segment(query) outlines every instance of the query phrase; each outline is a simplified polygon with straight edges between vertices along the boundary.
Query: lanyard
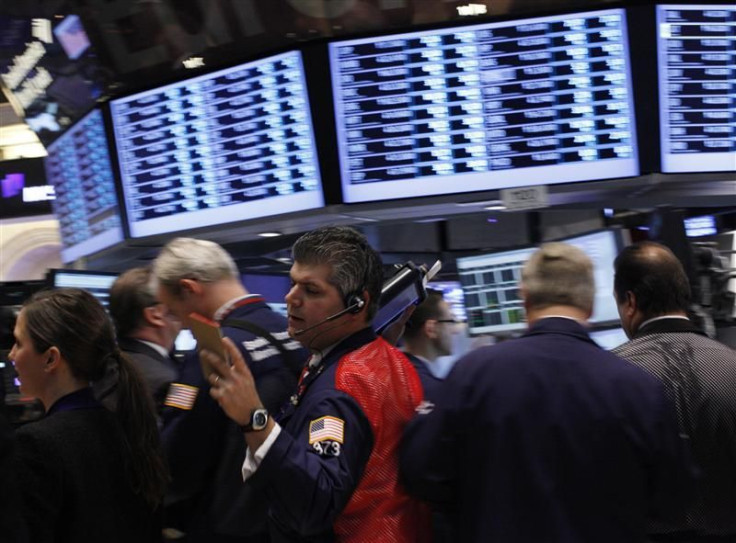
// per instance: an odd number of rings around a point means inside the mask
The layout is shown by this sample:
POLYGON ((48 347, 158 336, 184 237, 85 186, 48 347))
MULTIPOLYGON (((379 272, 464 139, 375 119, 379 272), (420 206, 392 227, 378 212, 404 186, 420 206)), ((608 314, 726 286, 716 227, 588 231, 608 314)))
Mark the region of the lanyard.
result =
POLYGON ((290 402, 294 407, 298 406, 307 390, 325 369, 326 365, 322 359, 316 368, 310 368, 308 363, 305 367, 299 380, 296 393, 290 397, 290 402))

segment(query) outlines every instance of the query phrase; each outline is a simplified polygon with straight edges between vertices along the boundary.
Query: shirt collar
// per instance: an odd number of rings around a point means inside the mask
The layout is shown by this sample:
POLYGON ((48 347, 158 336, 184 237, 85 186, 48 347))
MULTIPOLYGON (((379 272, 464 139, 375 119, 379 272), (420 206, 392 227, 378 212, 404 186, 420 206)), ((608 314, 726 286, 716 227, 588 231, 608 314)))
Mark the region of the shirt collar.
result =
POLYGON ((169 358, 169 352, 162 346, 156 343, 147 340, 137 339, 139 342, 148 346, 154 350, 164 358, 169 358))
POLYGON ((236 308, 240 306, 262 298, 259 294, 247 294, 232 299, 221 306, 215 313, 213 319, 218 322, 221 322, 225 317, 228 314, 236 308))
POLYGON ((690 320, 686 316, 676 315, 663 315, 661 316, 655 317, 647 320, 641 323, 637 329, 637 331, 640 330, 649 324, 658 321, 665 319, 676 319, 688 321, 690 320))

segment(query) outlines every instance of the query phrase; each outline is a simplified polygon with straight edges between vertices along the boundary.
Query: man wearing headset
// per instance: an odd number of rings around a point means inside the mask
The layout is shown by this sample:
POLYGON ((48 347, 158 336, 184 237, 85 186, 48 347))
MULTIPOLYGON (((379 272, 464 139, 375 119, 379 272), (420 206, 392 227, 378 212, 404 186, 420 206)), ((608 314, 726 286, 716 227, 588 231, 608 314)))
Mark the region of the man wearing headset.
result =
POLYGON ((203 353, 217 371, 210 376, 211 394, 230 417, 243 427, 248 448, 242 471, 244 480, 263 489, 268 502, 271 537, 277 541, 380 541, 407 542, 424 541, 429 525, 426 509, 407 495, 397 481, 398 461, 397 450, 403 429, 422 400, 422 388, 417 372, 403 354, 374 333, 371 323, 377 309, 382 283, 382 266, 380 257, 359 232, 347 227, 326 227, 304 234, 293 246, 292 287, 287 296, 289 333, 313 353, 290 403, 277 415, 264 411, 251 374, 232 344, 225 340, 233 366, 229 366, 215 356, 203 353))

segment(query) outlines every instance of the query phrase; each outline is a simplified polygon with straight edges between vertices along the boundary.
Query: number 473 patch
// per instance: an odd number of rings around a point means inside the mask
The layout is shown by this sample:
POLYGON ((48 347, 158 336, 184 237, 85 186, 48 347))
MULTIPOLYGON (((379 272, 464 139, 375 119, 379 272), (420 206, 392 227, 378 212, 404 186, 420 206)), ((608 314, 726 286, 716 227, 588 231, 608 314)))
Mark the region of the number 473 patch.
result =
POLYGON ((344 420, 330 416, 325 416, 318 419, 311 421, 309 427, 309 443, 316 452, 323 456, 339 456, 341 452, 341 445, 344 439, 344 420))

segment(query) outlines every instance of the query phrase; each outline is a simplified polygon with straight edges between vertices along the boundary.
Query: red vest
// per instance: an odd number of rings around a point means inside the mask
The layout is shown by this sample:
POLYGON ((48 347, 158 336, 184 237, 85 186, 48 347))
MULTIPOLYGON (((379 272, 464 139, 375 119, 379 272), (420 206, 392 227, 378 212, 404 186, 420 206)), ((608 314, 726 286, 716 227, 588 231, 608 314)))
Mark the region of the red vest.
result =
POLYGON ((419 376, 411 363, 402 353, 379 338, 346 355, 338 362, 335 380, 336 389, 345 392, 355 399, 370 422, 374 438, 373 448, 362 476, 347 505, 333 525, 337 542, 361 543, 366 542, 416 543, 430 540, 430 516, 428 507, 409 496, 398 481, 399 444, 406 424, 413 417, 416 407, 424 398, 419 376))

